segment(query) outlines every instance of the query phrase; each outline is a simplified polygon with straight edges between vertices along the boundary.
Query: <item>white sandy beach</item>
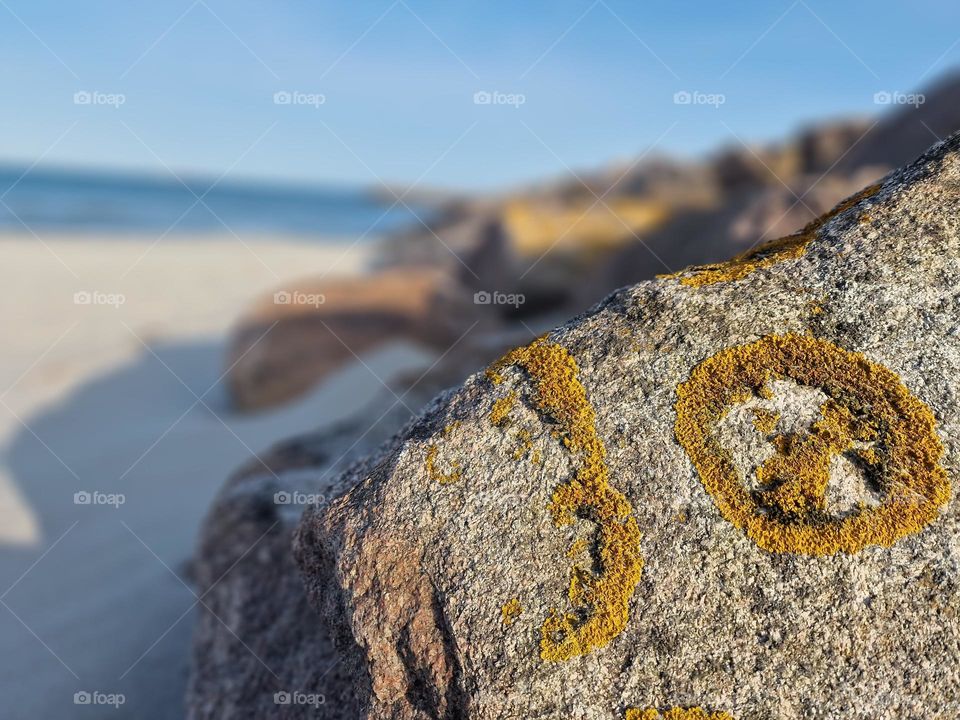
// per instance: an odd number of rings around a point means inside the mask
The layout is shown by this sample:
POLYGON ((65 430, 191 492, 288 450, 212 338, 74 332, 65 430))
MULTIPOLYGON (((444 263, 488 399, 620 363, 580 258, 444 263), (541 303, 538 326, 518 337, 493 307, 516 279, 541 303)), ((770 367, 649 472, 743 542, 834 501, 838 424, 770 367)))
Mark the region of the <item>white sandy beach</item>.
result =
MULTIPOLYGON (((344 246, 288 243, 234 237, 188 242, 181 239, 100 241, 73 237, 0 237, 0 310, 5 321, 4 348, 0 358, 0 629, 4 650, 0 665, 0 690, 4 698, 4 718, 93 717, 182 718, 194 596, 182 580, 199 524, 214 494, 231 471, 278 440, 344 417, 371 399, 382 387, 362 365, 345 369, 302 401, 278 410, 247 417, 230 414, 220 382, 225 334, 242 309, 257 295, 301 276, 362 271, 369 251, 361 247, 344 255, 344 246), (124 693, 122 707, 74 705, 74 692, 124 693), (75 504, 77 492, 124 495, 119 506, 75 504)), ((413 348, 395 347, 366 360, 379 375, 423 365, 427 358, 413 348)))

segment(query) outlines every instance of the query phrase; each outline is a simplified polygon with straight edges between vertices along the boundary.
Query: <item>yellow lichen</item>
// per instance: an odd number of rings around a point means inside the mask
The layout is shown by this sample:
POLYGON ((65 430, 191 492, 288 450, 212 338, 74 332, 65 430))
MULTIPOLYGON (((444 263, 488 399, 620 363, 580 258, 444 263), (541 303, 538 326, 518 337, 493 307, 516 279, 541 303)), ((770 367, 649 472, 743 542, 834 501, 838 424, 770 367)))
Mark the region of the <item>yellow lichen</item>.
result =
POLYGON ((757 270, 788 260, 800 258, 826 223, 838 215, 873 195, 880 189, 881 185, 872 185, 842 202, 829 212, 806 225, 803 229, 789 236, 770 241, 749 250, 725 262, 692 267, 669 275, 663 275, 659 277, 679 277, 681 284, 698 287, 726 281, 739 280, 757 270))
POLYGON ((881 462, 880 457, 875 447, 865 447, 863 448, 859 448, 856 452, 861 459, 870 466, 878 465, 881 462))
POLYGON ((640 578, 643 562, 639 547, 640 533, 629 502, 624 495, 610 485, 605 447, 595 428, 595 412, 579 379, 579 367, 568 351, 559 345, 540 338, 529 345, 509 352, 487 372, 494 383, 502 382, 504 368, 514 365, 524 370, 534 382, 536 404, 541 412, 558 424, 560 435, 566 448, 580 460, 575 476, 554 490, 550 508, 554 523, 559 527, 571 525, 580 517, 597 524, 599 571, 596 575, 576 566, 571 569, 568 593, 569 611, 552 610, 541 627, 541 657, 547 661, 562 661, 588 653, 607 644, 623 630, 628 620, 629 600, 640 578))
POLYGON ((507 627, 513 624, 521 615, 523 611, 523 608, 518 598, 512 598, 505 603, 501 609, 501 614, 502 624, 507 627))
POLYGON ((458 462, 451 462, 452 471, 448 473, 444 473, 439 469, 437 460, 438 448, 436 444, 429 446, 425 462, 427 474, 429 478, 442 484, 450 484, 458 481, 462 475, 462 471, 458 462))
POLYGON ((649 232, 669 217, 670 207, 658 202, 640 201, 634 198, 608 198, 602 203, 595 202, 593 197, 580 200, 568 199, 561 203, 525 198, 508 201, 503 211, 503 221, 511 242, 511 247, 523 257, 538 257, 548 252, 572 254, 586 258, 600 256, 611 249, 619 247, 635 235, 649 232))
POLYGON ((806 335, 786 334, 723 350, 697 366, 677 391, 675 431, 722 515, 765 550, 821 556, 842 552, 853 553, 871 545, 887 546, 931 523, 950 496, 950 485, 941 463, 943 451, 931 409, 910 393, 895 373, 859 354, 806 335), (776 452, 757 469, 758 488, 751 492, 737 471, 731 453, 718 442, 716 428, 729 409, 753 395, 768 395, 772 380, 787 380, 821 390, 829 398, 820 408, 821 418, 807 431, 771 438, 776 452), (884 497, 877 506, 862 505, 838 517, 829 513, 825 501, 832 458, 842 454, 856 454, 884 497))
POLYGON ((588 540, 582 537, 576 539, 569 548, 566 554, 568 558, 574 558, 587 550, 589 545, 588 540))
MULTIPOLYGON (((425 463, 425 468, 429 478, 441 484, 449 484, 457 482, 462 477, 462 470, 459 462, 453 461, 450 462, 451 472, 445 473, 440 470, 437 457, 439 453, 438 445, 433 444, 428 448, 425 463)), ((445 426, 442 432, 442 437, 446 437, 461 426, 461 421, 455 420, 445 426)))
POLYGON ((674 708, 661 712, 655 709, 647 709, 631 708, 626 711, 625 720, 733 720, 732 716, 725 712, 716 712, 710 713, 699 707, 692 708, 674 708))
POLYGON ((780 419, 780 415, 776 412, 756 407, 753 411, 754 417, 753 424, 757 431, 765 435, 769 434, 774 432, 780 419))
POLYGON ((525 429, 522 429, 518 431, 517 435, 520 442, 519 446, 514 450, 513 457, 514 460, 519 460, 524 457, 531 448, 533 443, 530 431, 525 429))
POLYGON ((494 367, 492 366, 486 369, 485 374, 488 380, 495 384, 500 384, 503 379, 502 374, 494 367))
POLYGON ((494 401, 491 408, 490 419, 493 424, 497 426, 504 424, 506 421, 517 400, 517 395, 515 391, 510 391, 507 395, 494 401))

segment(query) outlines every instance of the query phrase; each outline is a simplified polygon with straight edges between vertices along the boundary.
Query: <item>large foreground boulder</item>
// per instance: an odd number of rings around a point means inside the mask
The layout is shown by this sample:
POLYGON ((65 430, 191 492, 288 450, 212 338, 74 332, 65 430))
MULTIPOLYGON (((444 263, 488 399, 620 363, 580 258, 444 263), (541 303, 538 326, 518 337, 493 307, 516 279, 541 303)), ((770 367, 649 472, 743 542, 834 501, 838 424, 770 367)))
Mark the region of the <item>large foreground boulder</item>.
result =
POLYGON ((349 665, 360 716, 382 720, 457 718, 699 718, 751 720, 942 718, 960 716, 960 511, 951 490, 960 447, 960 138, 955 137, 794 235, 718 265, 695 268, 620 291, 584 316, 516 351, 433 402, 412 426, 339 479, 348 494, 305 513, 294 544, 307 589, 349 665))

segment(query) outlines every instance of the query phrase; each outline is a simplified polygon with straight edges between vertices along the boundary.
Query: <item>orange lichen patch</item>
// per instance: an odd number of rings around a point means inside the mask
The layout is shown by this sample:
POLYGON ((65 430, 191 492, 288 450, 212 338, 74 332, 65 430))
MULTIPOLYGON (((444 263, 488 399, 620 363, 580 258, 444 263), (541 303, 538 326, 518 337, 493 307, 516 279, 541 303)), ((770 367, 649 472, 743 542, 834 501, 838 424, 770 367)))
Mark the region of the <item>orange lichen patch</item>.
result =
POLYGON ((497 399, 492 405, 490 416, 491 422, 497 426, 504 424, 506 421, 517 400, 517 395, 515 391, 510 391, 505 397, 497 399))
POLYGON ((755 408, 753 411, 754 417, 753 424, 757 431, 765 435, 770 434, 774 432, 780 419, 780 414, 763 408, 755 408))
MULTIPOLYGON (((826 512, 826 494, 830 476, 830 467, 834 457, 854 450, 854 443, 877 441, 877 430, 870 423, 854 416, 848 408, 830 400, 820 407, 821 419, 814 424, 811 432, 800 435, 778 435, 772 440, 777 452, 757 469, 757 478, 760 488, 757 493, 761 505, 774 508, 785 516, 799 516, 826 512)), ((865 455, 858 451, 861 458, 865 455)))
POLYGON ((589 544, 587 538, 577 538, 571 545, 567 551, 566 556, 571 559, 576 557, 584 552, 588 549, 589 544))
POLYGON ((512 598, 505 603, 501 609, 501 614, 502 624, 506 627, 512 625, 522 614, 523 608, 518 598, 512 598))
POLYGON ((547 661, 562 661, 588 653, 607 644, 623 630, 628 620, 629 600, 640 578, 643 562, 639 547, 640 533, 629 502, 624 495, 610 485, 605 446, 595 430, 595 412, 579 379, 579 368, 571 354, 561 346, 541 338, 528 345, 509 352, 487 372, 494 382, 502 382, 502 370, 514 364, 527 372, 535 385, 535 403, 544 414, 558 424, 560 436, 566 448, 579 459, 580 465, 574 477, 555 489, 550 507, 554 522, 559 527, 571 525, 579 517, 597 524, 599 571, 596 575, 577 566, 571 568, 568 598, 571 610, 564 612, 553 609, 541 627, 541 657, 547 661))
POLYGON ((677 391, 675 431, 722 515, 765 550, 821 556, 842 552, 853 553, 871 545, 888 546, 932 522, 950 495, 950 485, 941 463, 943 451, 931 409, 910 393, 895 373, 858 353, 846 351, 826 341, 804 335, 786 334, 723 350, 697 366, 677 391), (821 418, 805 431, 771 438, 777 452, 757 469, 758 488, 751 491, 739 475, 730 452, 718 442, 716 428, 730 409, 748 397, 764 394, 772 380, 787 380, 821 390, 829 398, 820 407, 821 418), (884 496, 880 504, 859 507, 838 517, 829 513, 825 501, 832 457, 854 454, 884 496))
MULTIPOLYGON (((429 478, 442 484, 450 484, 456 482, 461 479, 462 473, 460 463, 455 461, 450 462, 451 471, 445 474, 439 467, 438 458, 439 450, 437 444, 433 444, 428 448, 425 463, 426 472, 429 478)), ((454 431, 460 427, 462 421, 456 420, 445 426, 442 432, 442 436, 447 437, 454 431)))
POLYGON ((641 201, 628 198, 608 199, 603 203, 594 202, 592 198, 577 202, 554 203, 522 198, 507 202, 503 212, 503 220, 513 248, 523 257, 538 256, 550 250, 557 252, 571 252, 577 255, 590 257, 623 245, 635 234, 651 231, 669 217, 670 209, 661 203, 641 201))
POLYGON ((625 720, 734 720, 730 714, 725 712, 715 712, 711 713, 699 707, 692 708, 674 708, 661 712, 655 709, 647 709, 631 708, 626 711, 625 720))
POLYGON ((512 456, 514 460, 519 460, 526 455, 533 445, 532 436, 529 430, 521 429, 517 433, 520 444, 514 451, 512 456))
POLYGON ((809 223, 802 229, 792 235, 767 242, 749 250, 723 263, 702 265, 659 277, 679 277, 681 284, 698 287, 726 281, 738 280, 761 268, 785 261, 800 258, 828 221, 878 192, 882 185, 876 184, 868 187, 840 203, 832 210, 809 223))
POLYGON ((452 471, 448 473, 443 472, 439 469, 437 460, 438 448, 435 444, 428 448, 425 464, 427 474, 429 478, 441 484, 450 484, 456 482, 462 477, 462 471, 458 462, 451 462, 452 471))

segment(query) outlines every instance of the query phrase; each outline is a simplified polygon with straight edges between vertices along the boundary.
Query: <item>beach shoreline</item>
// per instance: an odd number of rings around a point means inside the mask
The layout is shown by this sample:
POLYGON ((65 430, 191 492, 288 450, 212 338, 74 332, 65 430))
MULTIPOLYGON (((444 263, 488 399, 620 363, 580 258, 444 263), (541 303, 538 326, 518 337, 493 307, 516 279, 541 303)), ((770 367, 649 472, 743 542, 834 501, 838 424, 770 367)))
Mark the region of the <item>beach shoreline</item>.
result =
POLYGON ((187 571, 200 523, 216 492, 235 469, 279 440, 344 419, 370 401, 382 387, 373 377, 424 367, 429 355, 411 346, 394 345, 339 371, 302 399, 271 411, 244 416, 232 412, 223 385, 225 346, 231 327, 256 298, 302 278, 364 273, 370 260, 371 245, 312 244, 229 237, 170 243, 146 238, 96 240, 75 236, 0 235, 0 280, 8 331, 0 368, 0 529, 0 564, 6 609, 0 608, 0 633, 7 649, 2 677, 11 717, 72 717, 74 692, 124 693, 124 716, 181 718, 195 602, 187 571))

